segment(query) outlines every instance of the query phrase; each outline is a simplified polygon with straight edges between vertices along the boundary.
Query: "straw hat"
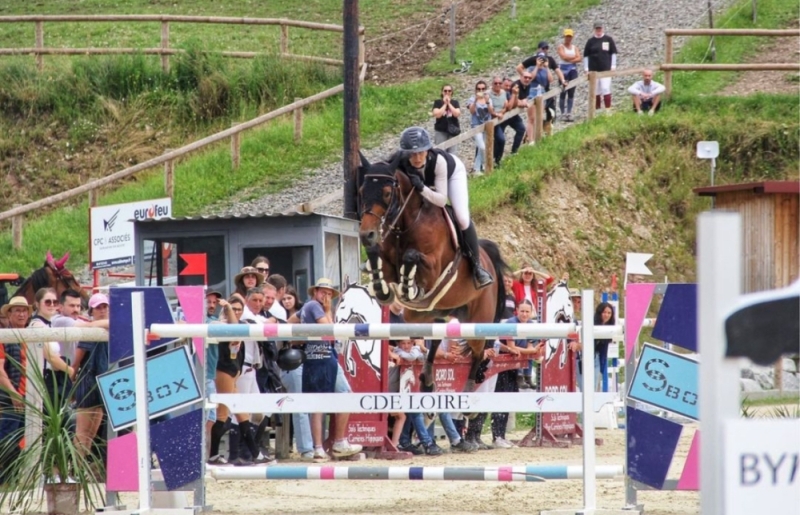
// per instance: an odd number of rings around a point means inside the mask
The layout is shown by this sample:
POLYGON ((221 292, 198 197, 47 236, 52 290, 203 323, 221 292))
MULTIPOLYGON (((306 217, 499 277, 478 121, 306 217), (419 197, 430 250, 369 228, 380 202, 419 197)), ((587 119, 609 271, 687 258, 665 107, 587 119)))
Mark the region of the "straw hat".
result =
POLYGON ((265 280, 265 276, 254 267, 250 266, 247 266, 242 268, 239 274, 234 277, 234 284, 239 285, 244 276, 249 275, 253 275, 257 277, 257 286, 262 284, 265 280))
POLYGON ((29 315, 33 313, 33 306, 29 305, 25 297, 20 296, 16 296, 9 299, 11 300, 0 309, 0 314, 5 317, 7 316, 10 309, 14 307, 24 307, 28 309, 29 315))
POLYGON ((308 296, 313 297, 317 288, 323 288, 331 290, 334 298, 339 297, 340 293, 334 286, 333 282, 329 279, 324 277, 319 279, 315 285, 308 288, 308 296))

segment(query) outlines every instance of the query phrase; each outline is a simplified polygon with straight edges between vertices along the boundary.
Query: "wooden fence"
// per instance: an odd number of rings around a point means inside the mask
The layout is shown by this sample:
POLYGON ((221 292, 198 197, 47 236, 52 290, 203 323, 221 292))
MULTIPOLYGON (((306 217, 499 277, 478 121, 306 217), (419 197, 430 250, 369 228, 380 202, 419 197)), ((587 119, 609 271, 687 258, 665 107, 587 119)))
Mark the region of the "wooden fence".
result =
MULTIPOLYGON (((281 30, 279 54, 281 57, 333 65, 343 65, 343 60, 315 56, 299 55, 290 53, 289 27, 294 27, 320 31, 343 32, 343 27, 339 25, 326 24, 284 19, 165 15, 22 15, 18 16, 0 16, 0 23, 34 23, 34 47, 0 48, 0 55, 34 55, 39 71, 43 70, 44 64, 43 55, 106 55, 133 54, 160 55, 163 72, 169 72, 171 56, 185 51, 170 47, 170 23, 226 24, 235 25, 279 25, 281 30), (50 48, 44 46, 44 22, 161 22, 161 42, 158 48, 50 48)), ((259 52, 220 51, 215 54, 236 58, 254 58, 265 53, 259 52)), ((359 30, 360 40, 359 62, 364 63, 364 27, 359 30)))

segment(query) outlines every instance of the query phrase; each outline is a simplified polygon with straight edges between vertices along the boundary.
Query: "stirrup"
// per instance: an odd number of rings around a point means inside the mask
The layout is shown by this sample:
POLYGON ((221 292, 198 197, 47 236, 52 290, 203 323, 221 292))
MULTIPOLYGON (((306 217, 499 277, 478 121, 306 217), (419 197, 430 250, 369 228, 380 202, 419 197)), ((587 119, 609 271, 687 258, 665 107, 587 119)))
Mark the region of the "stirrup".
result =
POLYGON ((494 280, 488 272, 478 265, 473 272, 473 281, 476 289, 479 290, 493 284, 494 280), (484 280, 482 282, 479 276, 483 276, 484 280))

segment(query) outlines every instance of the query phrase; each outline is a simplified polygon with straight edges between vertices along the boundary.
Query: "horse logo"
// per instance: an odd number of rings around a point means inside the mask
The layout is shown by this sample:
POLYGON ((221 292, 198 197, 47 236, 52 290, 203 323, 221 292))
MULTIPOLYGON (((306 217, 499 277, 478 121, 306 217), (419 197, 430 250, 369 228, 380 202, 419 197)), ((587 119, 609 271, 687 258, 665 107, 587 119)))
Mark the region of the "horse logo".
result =
MULTIPOLYGON (((348 283, 345 291, 341 294, 340 301, 337 307, 334 319, 335 323, 362 324, 377 324, 382 322, 382 308, 375 298, 370 295, 366 287, 353 283, 348 283)), ((346 372, 352 377, 357 377, 358 365, 354 354, 354 349, 363 362, 367 364, 379 379, 381 372, 381 340, 356 340, 352 339, 345 342, 343 353, 346 372)))
MULTIPOLYGON (((562 280, 547 294, 546 307, 547 305, 545 322, 550 323, 570 323, 574 321, 574 310, 566 281, 562 280)), ((558 359, 559 368, 563 369, 566 365, 568 354, 568 347, 566 339, 548 339, 545 348, 545 365, 549 364, 553 359, 558 359)))

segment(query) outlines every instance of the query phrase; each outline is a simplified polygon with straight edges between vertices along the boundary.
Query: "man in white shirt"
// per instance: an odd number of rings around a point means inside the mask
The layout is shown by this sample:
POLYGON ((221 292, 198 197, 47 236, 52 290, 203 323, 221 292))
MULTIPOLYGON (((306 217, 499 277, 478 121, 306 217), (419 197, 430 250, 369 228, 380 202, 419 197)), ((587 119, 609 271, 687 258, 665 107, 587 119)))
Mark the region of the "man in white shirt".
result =
POLYGON ((646 112, 651 116, 660 108, 661 95, 666 90, 663 85, 652 80, 653 76, 653 71, 647 68, 643 73, 643 80, 635 82, 628 90, 633 99, 634 108, 639 116, 646 112))

